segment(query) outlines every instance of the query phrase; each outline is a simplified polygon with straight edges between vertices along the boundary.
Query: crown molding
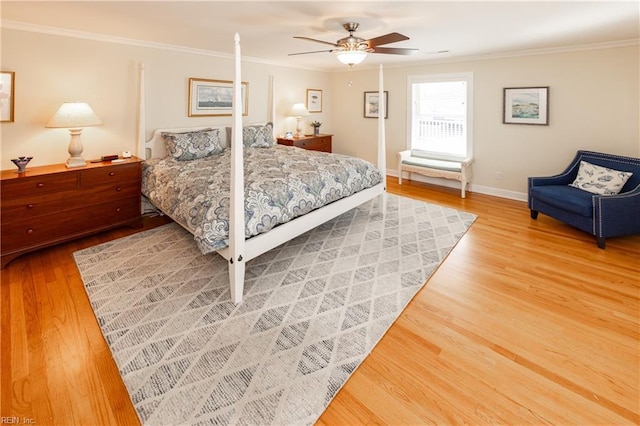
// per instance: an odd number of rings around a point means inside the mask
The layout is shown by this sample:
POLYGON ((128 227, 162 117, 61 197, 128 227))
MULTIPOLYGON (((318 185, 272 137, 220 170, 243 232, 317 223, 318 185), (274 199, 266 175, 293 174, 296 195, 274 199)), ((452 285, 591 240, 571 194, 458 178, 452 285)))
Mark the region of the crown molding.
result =
MULTIPOLYGON (((529 56, 535 56, 597 50, 637 46, 640 46, 640 39, 630 39, 617 41, 577 45, 548 48, 535 49, 516 51, 499 52, 486 54, 453 56, 453 57, 438 59, 425 59, 418 61, 407 63, 391 65, 386 65, 385 68, 401 68, 428 65, 490 60, 505 59, 529 56)), ((377 69, 377 65, 367 68, 370 69, 377 69)))
MULTIPOLYGON (((101 34, 44 26, 9 20, 0 20, 0 28, 32 32, 58 36, 140 47, 173 51, 177 52, 228 59, 233 59, 233 55, 225 53, 176 45, 153 42, 101 34)), ((385 68, 401 68, 425 65, 514 58, 517 57, 567 53, 584 51, 636 46, 640 46, 640 39, 630 39, 617 41, 526 50, 501 52, 476 55, 463 55, 440 59, 435 58, 393 65, 385 65, 385 68)), ((284 63, 251 57, 243 56, 243 61, 286 67, 318 71, 317 68, 302 67, 284 63)), ((320 70, 328 72, 343 72, 343 69, 337 69, 333 66, 328 69, 320 70)), ((359 67, 359 71, 371 69, 377 69, 378 65, 359 67)))
MULTIPOLYGON (((67 29, 55 27, 51 27, 9 20, 0 20, 0 28, 45 34, 50 35, 88 40, 109 43, 171 51, 233 60, 234 55, 226 53, 182 46, 127 38, 95 33, 67 29)), ((291 65, 263 59, 244 56, 242 58, 243 61, 293 68, 291 65)))

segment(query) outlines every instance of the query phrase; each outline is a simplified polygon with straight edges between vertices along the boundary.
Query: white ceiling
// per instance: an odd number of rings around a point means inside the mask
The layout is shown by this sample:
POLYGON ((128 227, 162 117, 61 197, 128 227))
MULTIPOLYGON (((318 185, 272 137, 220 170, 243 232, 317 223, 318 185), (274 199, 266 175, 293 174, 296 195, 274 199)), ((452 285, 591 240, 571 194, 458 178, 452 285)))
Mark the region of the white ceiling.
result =
POLYGON ((636 1, 573 1, 556 2, 542 1, 494 1, 253 1, 101 1, 42 2, 1 0, 2 26, 50 31, 57 28, 230 54, 232 50, 234 32, 241 34, 243 56, 283 65, 326 70, 345 69, 329 52, 290 57, 288 53, 327 49, 331 46, 292 38, 302 36, 333 42, 348 35, 341 25, 348 21, 360 22, 360 28, 356 35, 366 39, 392 32, 400 32, 411 40, 384 46, 418 48, 420 53, 410 56, 371 54, 360 66, 448 60, 459 57, 516 54, 604 43, 630 44, 640 38, 640 3, 636 1), (449 53, 433 53, 444 50, 449 53))

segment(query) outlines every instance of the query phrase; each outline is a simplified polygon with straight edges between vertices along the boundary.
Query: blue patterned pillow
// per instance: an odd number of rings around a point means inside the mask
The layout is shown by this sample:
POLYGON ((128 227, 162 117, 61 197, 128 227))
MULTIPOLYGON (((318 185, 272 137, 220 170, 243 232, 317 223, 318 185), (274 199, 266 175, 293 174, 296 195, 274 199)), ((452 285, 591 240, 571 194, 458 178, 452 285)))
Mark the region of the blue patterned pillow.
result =
POLYGON ((203 130, 180 133, 174 133, 164 132, 161 134, 165 141, 166 148, 170 156, 174 159, 184 161, 198 159, 223 152, 219 135, 219 129, 203 129, 203 130))
POLYGON ((274 146, 275 142, 273 135, 273 126, 271 122, 264 125, 249 125, 243 127, 243 145, 246 147, 251 147, 266 148, 274 146))
POLYGON ((614 195, 619 193, 627 181, 632 176, 633 172, 623 172, 592 164, 581 160, 577 176, 571 186, 596 194, 605 195, 614 195))

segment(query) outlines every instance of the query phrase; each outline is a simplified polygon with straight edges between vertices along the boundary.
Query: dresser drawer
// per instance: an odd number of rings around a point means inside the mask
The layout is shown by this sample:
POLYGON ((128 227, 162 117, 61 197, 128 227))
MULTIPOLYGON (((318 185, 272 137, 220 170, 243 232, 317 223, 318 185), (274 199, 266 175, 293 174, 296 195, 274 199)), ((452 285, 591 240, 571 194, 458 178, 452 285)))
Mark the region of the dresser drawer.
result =
POLYGON ((31 218, 25 218, 8 223, 3 222, 1 229, 2 234, 1 245, 3 254, 45 244, 72 239, 78 236, 95 232, 101 228, 111 227, 119 223, 123 223, 140 217, 140 197, 131 197, 82 208, 31 218))
POLYGON ((1 198, 3 205, 5 201, 17 198, 24 197, 25 195, 42 194, 67 190, 76 188, 78 183, 78 178, 76 173, 61 173, 57 174, 51 174, 47 175, 33 176, 2 181, 1 190, 1 198))
POLYGON ((278 138, 277 141, 279 145, 293 146, 308 150, 320 151, 325 152, 332 152, 332 135, 319 135, 317 136, 307 136, 298 138, 290 139, 278 138))
POLYGON ((304 141, 299 147, 310 150, 325 152, 331 152, 331 145, 330 140, 312 140, 308 141, 304 141))
POLYGON ((138 182, 112 182, 111 184, 84 188, 80 190, 70 190, 44 194, 29 195, 3 201, 1 209, 3 223, 12 222, 16 220, 36 217, 55 212, 66 211, 115 200, 121 198, 128 198, 140 196, 140 187, 138 182))
POLYGON ((115 166, 80 171, 80 185, 83 187, 114 183, 122 183, 126 181, 139 181, 141 177, 141 172, 140 163, 136 163, 132 164, 126 164, 115 166))

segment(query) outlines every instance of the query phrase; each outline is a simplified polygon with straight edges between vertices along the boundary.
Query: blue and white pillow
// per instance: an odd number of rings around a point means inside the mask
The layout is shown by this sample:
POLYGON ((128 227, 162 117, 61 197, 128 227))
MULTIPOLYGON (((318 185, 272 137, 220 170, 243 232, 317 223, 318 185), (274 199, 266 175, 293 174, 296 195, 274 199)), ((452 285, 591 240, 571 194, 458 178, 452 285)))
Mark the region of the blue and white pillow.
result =
POLYGON ((585 161, 581 161, 576 179, 569 185, 595 194, 606 195, 614 195, 619 193, 633 173, 620 171, 592 164, 585 161))
POLYGON ((243 145, 247 147, 266 148, 274 146, 275 142, 273 134, 273 126, 271 122, 264 125, 248 125, 243 127, 243 145))
POLYGON ((220 153, 223 151, 219 135, 219 129, 203 129, 203 130, 180 133, 176 133, 164 132, 161 134, 164 139, 166 148, 170 156, 176 160, 185 161, 197 159, 220 153))

